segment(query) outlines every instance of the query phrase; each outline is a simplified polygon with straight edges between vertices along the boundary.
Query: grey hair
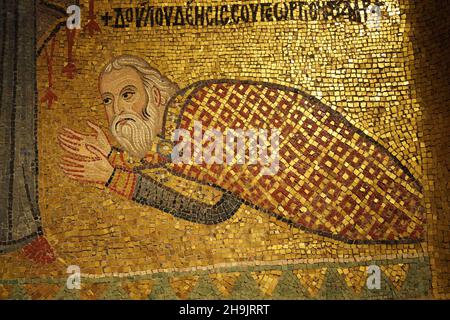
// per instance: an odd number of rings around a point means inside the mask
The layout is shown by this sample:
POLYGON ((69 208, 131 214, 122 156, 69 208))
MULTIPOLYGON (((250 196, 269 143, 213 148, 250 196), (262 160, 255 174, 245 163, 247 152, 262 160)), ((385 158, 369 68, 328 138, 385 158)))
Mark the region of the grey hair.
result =
POLYGON ((159 89, 161 96, 161 101, 162 105, 166 106, 172 96, 179 90, 179 86, 160 73, 157 69, 152 67, 147 61, 139 57, 131 55, 122 55, 117 57, 116 57, 106 64, 100 74, 100 78, 114 70, 119 70, 125 67, 131 67, 135 69, 142 78, 146 92, 148 96, 149 102, 143 112, 144 118, 149 118, 152 112, 149 109, 151 106, 150 100, 153 94, 152 94, 151 90, 153 86, 159 89))

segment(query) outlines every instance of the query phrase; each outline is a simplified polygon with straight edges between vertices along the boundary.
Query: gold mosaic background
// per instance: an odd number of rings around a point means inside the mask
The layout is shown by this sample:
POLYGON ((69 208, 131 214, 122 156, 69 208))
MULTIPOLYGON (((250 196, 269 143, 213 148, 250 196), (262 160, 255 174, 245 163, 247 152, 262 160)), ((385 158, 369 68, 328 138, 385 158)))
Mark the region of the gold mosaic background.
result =
MULTIPOLYGON (((56 164, 63 154, 57 143, 57 135, 65 126, 82 131, 88 130, 86 120, 97 122, 106 129, 105 115, 97 89, 98 73, 105 62, 114 56, 126 53, 142 56, 181 87, 199 80, 226 78, 260 80, 297 87, 317 97, 346 116, 352 123, 386 147, 428 188, 423 180, 421 155, 426 151, 419 129, 422 113, 412 85, 411 64, 414 58, 408 23, 404 14, 409 8, 395 0, 386 0, 387 15, 383 18, 379 31, 371 30, 364 25, 345 21, 313 22, 295 21, 233 25, 222 27, 195 28, 190 26, 116 29, 102 26, 102 33, 93 37, 82 31, 76 38, 74 56, 79 71, 75 79, 67 79, 60 71, 66 60, 66 32, 58 32, 54 66, 55 90, 59 100, 49 109, 45 104, 40 104, 38 129, 40 173, 39 182, 40 207, 47 239, 55 247, 59 263, 45 269, 26 262, 9 270, 6 277, 14 278, 35 275, 65 275, 65 265, 77 264, 83 272, 95 276, 122 273, 137 273, 150 270, 199 269, 209 266, 257 265, 272 262, 282 264, 295 263, 366 261, 427 256, 427 244, 393 245, 349 245, 291 228, 249 208, 243 208, 227 222, 214 226, 199 225, 180 220, 152 208, 144 207, 122 199, 100 188, 75 183, 64 176, 56 164)), ((41 96, 47 84, 47 64, 43 53, 38 59, 38 89, 41 96)), ((97 19, 101 25, 100 14, 115 7, 131 5, 129 1, 96 1, 97 19)), ((17 252, 0 257, 1 264, 17 264, 17 252)), ((184 5, 185 1, 153 1, 152 5, 184 5)), ((196 4, 220 4, 224 1, 196 1, 196 4)), ((80 1, 86 8, 88 1, 80 1)))
POLYGON ((405 12, 409 23, 412 27, 410 33, 414 38, 413 46, 414 58, 410 65, 416 97, 423 111, 423 119, 420 133, 421 141, 427 147, 422 159, 424 175, 422 179, 425 187, 424 199, 428 212, 428 235, 427 246, 429 250, 431 267, 433 295, 437 298, 450 299, 450 183, 450 156, 449 134, 450 130, 450 111, 448 107, 450 100, 450 94, 448 76, 450 72, 449 58, 450 54, 450 25, 448 17, 450 13, 450 7, 442 2, 425 2, 412 3, 405 12))

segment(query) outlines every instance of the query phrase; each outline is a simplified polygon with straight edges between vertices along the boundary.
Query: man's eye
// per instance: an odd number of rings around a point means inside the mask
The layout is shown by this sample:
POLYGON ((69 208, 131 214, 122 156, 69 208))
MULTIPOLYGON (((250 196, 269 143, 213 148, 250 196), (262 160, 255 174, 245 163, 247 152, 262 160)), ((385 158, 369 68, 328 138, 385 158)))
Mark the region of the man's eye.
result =
POLYGON ((105 98, 104 100, 103 98, 103 103, 106 105, 110 104, 112 101, 113 100, 109 98, 105 98))
POLYGON ((129 91, 124 93, 122 94, 124 95, 122 95, 125 100, 127 100, 133 97, 134 93, 135 92, 129 91))

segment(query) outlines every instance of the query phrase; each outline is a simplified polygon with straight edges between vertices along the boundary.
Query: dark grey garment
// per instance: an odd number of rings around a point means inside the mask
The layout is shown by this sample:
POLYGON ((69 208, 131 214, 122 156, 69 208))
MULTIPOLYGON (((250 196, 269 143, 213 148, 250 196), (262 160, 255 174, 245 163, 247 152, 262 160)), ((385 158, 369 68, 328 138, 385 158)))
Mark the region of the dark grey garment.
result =
POLYGON ((36 57, 35 53, 36 43, 35 28, 36 20, 36 5, 35 0, 18 0, 14 1, 2 0, 0 4, 0 95, 0 222, 0 253, 16 250, 31 241, 42 233, 41 223, 38 204, 38 194, 37 181, 38 173, 36 127, 37 106, 36 71, 36 57))
POLYGON ((242 204, 241 200, 230 193, 224 190, 221 199, 213 205, 209 205, 200 201, 195 200, 185 196, 165 186, 159 182, 145 175, 138 174, 138 178, 133 196, 133 200, 141 204, 151 206, 165 212, 169 213, 178 218, 184 219, 192 222, 210 225, 220 223, 227 220, 235 214, 242 204))

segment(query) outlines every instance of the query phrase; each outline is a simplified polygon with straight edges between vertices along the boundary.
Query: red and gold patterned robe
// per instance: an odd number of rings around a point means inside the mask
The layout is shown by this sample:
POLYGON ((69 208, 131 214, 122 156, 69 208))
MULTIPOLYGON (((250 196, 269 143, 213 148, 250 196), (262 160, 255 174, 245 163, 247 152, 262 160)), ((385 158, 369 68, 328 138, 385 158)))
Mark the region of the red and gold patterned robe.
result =
MULTIPOLYGON (((356 128, 340 114, 313 98, 296 89, 273 84, 247 81, 214 80, 196 83, 182 90, 168 103, 162 136, 157 145, 158 154, 150 153, 145 160, 148 164, 160 163, 173 173, 187 180, 213 186, 240 199, 245 203, 304 230, 350 243, 406 243, 422 241, 424 234, 425 212, 421 202, 421 185, 403 165, 380 144, 356 128), (205 129, 216 129, 224 133, 227 129, 265 129, 269 132, 275 128, 280 132, 279 169, 275 175, 261 175, 261 165, 193 164, 175 164, 170 162, 170 156, 173 146, 172 138, 175 129, 179 128, 193 131, 194 121, 200 121, 205 129)), ((135 196, 139 172, 125 168, 117 170, 108 186, 117 192, 131 199, 135 196)))

